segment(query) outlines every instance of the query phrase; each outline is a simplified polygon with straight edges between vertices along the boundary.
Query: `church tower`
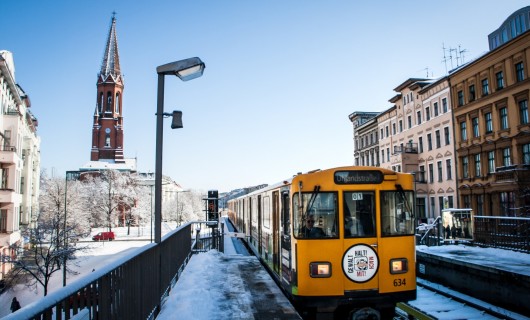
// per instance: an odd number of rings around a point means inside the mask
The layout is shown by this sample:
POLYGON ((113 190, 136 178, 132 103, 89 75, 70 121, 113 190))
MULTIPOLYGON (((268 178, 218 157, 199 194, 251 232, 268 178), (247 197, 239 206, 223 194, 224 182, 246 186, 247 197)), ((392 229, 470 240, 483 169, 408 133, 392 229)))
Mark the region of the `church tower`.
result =
POLYGON ((92 147, 90 160, 113 163, 124 163, 123 138, 123 111, 122 107, 124 83, 120 68, 117 38, 116 31, 116 21, 115 14, 113 14, 105 50, 100 71, 97 78, 97 99, 93 119, 92 147))

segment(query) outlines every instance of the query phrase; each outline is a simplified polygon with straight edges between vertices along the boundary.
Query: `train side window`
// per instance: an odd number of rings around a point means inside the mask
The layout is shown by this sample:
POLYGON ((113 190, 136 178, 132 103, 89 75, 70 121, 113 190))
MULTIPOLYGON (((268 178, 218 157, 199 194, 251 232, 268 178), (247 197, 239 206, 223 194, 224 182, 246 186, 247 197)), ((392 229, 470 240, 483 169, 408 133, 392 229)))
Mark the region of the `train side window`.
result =
POLYGON ((382 229, 381 227, 382 236, 389 236, 412 235, 414 234, 414 218, 412 209, 413 207, 413 191, 402 191, 381 191, 381 219, 382 229))
POLYGON ((374 192, 344 192, 344 232, 345 238, 364 237, 376 237, 374 196, 374 192))
POLYGON ((293 197, 294 224, 293 229, 294 229, 296 238, 338 238, 338 228, 337 219, 338 215, 337 202, 337 193, 333 192, 321 192, 313 193, 309 192, 307 193, 302 193, 302 205, 299 207, 299 194, 295 193, 293 197))

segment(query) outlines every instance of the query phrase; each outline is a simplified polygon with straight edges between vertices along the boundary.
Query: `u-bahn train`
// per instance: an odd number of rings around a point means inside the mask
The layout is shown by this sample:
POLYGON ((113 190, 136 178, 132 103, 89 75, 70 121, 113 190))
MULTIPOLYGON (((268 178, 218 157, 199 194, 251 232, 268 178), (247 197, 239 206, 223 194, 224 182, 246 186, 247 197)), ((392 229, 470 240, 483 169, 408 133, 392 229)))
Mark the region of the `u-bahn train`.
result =
POLYGON ((415 249, 414 226, 414 188, 412 175, 375 167, 349 166, 298 174, 289 179, 228 201, 228 216, 238 231, 246 234, 248 246, 262 261, 297 309, 311 318, 320 313, 334 314, 335 319, 386 319, 392 317, 396 303, 416 299, 415 249))

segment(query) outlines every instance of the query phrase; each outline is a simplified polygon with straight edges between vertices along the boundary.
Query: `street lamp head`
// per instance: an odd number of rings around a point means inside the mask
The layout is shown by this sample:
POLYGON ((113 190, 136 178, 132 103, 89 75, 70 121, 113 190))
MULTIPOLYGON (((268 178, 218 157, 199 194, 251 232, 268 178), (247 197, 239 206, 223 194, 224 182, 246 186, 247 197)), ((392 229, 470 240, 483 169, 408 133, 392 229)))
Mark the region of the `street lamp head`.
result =
POLYGON ((182 111, 173 111, 172 114, 172 118, 171 129, 176 129, 183 128, 182 117, 182 111))
POLYGON ((157 73, 163 75, 175 75, 183 81, 191 80, 196 78, 202 76, 205 68, 205 64, 198 57, 190 58, 174 62, 163 65, 157 67, 157 73))

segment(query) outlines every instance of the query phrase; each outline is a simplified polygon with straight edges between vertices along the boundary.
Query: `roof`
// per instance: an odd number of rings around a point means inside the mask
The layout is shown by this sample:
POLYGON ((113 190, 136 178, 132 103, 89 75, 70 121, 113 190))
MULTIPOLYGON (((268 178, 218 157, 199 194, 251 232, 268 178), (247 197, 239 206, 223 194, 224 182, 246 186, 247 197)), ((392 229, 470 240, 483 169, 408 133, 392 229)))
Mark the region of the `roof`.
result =
POLYGON ((121 72, 120 68, 118 47, 116 31, 116 19, 114 13, 111 20, 111 26, 109 32, 104 55, 103 58, 100 74, 100 77, 107 78, 110 74, 115 78, 121 76, 121 72))
POLYGON ((87 171, 108 170, 129 171, 136 172, 136 158, 131 158, 129 159, 124 159, 125 163, 117 163, 111 160, 107 161, 90 161, 83 166, 78 169, 81 171, 87 171))

